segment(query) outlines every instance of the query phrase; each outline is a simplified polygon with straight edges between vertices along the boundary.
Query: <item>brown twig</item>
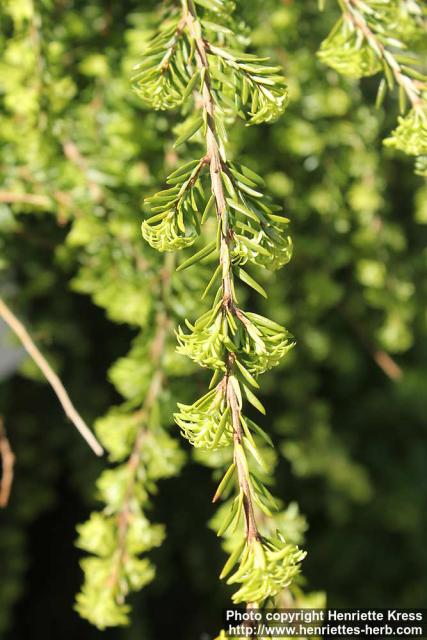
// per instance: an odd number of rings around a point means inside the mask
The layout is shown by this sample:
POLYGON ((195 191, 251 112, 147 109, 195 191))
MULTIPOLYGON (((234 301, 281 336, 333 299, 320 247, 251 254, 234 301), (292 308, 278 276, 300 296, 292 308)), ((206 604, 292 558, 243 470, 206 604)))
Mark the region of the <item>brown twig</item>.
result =
POLYGON ((94 452, 100 457, 103 453, 103 449, 91 431, 77 411, 71 401, 68 394, 59 378, 35 344, 25 327, 0 297, 0 317, 4 320, 19 339, 27 352, 40 369, 54 391, 65 413, 94 452))
POLYGON ((366 334, 363 328, 359 322, 351 318, 343 307, 339 305, 338 310, 341 315, 347 322, 355 332, 364 347, 384 373, 388 377, 392 380, 397 381, 403 376, 403 372, 401 368, 391 356, 383 350, 377 347, 366 334))
POLYGON ((0 202, 3 203, 12 204, 16 203, 23 204, 28 204, 36 206, 48 207, 52 205, 52 201, 48 196, 37 194, 27 193, 23 193, 4 191, 0 191, 0 202))
POLYGON ((81 153, 76 144, 71 140, 66 140, 63 144, 63 148, 64 154, 69 161, 77 167, 78 167, 85 177, 87 181, 88 186, 92 199, 96 202, 103 200, 103 193, 101 188, 98 183, 93 180, 90 176, 90 168, 86 159, 81 153))
POLYGON ((401 368, 395 361, 391 356, 384 351, 379 349, 373 349, 373 358, 377 364, 390 379, 394 380, 398 380, 402 377, 403 373, 401 368))
POLYGON ((4 508, 7 506, 9 499, 13 482, 15 457, 9 442, 4 426, 3 420, 0 416, 0 456, 2 469, 2 473, 0 483, 0 508, 4 508))
POLYGON ((245 515, 246 531, 246 536, 249 543, 260 538, 257 526, 249 481, 246 473, 244 461, 239 454, 240 449, 243 445, 243 436, 240 415, 240 411, 236 395, 232 384, 227 384, 228 403, 230 408, 233 428, 233 437, 235 446, 234 457, 234 461, 236 465, 240 487, 243 494, 243 506, 245 515))

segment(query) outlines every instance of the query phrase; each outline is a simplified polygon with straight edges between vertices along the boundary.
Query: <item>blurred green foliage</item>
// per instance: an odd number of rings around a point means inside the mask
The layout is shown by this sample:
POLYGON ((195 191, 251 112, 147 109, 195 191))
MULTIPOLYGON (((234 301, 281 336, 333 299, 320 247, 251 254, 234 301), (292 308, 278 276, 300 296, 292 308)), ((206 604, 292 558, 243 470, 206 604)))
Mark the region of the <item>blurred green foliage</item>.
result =
MULTIPOLYGON (((344 79, 315 55, 341 13, 331 1, 320 14, 315 4, 255 0, 245 12, 256 50, 274 55, 285 68, 291 96, 287 114, 273 126, 233 127, 231 156, 256 169, 291 220, 295 256, 284 272, 262 274, 269 300, 250 299, 251 307, 285 325, 295 334, 298 344, 278 370, 265 376, 263 401, 269 408, 268 432, 281 451, 274 490, 288 505, 284 514, 291 540, 310 550, 303 569, 310 590, 326 590, 330 604, 348 606, 423 606, 427 596, 425 543, 427 482, 426 407, 426 185, 413 173, 412 160, 381 144, 395 126, 397 107, 390 96, 378 111, 374 107, 378 81, 344 79), (296 499, 309 524, 308 532, 300 512, 288 504, 296 499)), ((141 404, 151 373, 145 344, 157 325, 163 260, 141 240, 142 199, 162 187, 163 176, 179 165, 170 134, 177 116, 147 111, 129 89, 130 70, 139 57, 143 37, 155 21, 154 2, 111 3, 75 0, 52 1, 3 0, 0 15, 0 151, 0 292, 25 320, 65 383, 83 415, 91 421, 104 414, 97 427, 99 438, 114 438, 106 422, 120 412, 124 432, 129 426, 126 416, 141 404)), ((71 613, 74 594, 81 580, 73 547, 74 527, 95 505, 94 482, 102 467, 67 424, 31 362, 25 362, 19 375, 0 381, 0 410, 17 457, 16 476, 10 505, 1 515, 0 634, 9 640, 42 636, 48 624, 57 637, 101 637, 71 613), (26 628, 34 597, 44 604, 26 628)), ((214 515, 208 500, 214 487, 210 473, 190 462, 180 476, 160 483, 149 518, 166 525, 167 541, 153 555, 157 569, 156 580, 134 600, 133 626, 125 630, 106 632, 103 637, 124 638, 196 637, 217 632, 221 610, 231 593, 216 580, 224 559, 205 522, 214 515), (162 606, 170 602, 170 615, 166 620, 162 606)), ((161 405, 161 421, 168 439, 180 439, 171 417, 177 399, 192 403, 196 387, 202 394, 206 380, 174 352, 173 334, 165 356, 170 380, 161 405)), ((197 314, 209 274, 198 267, 173 277, 167 303, 174 320, 197 314)), ((184 463, 180 453, 174 473, 184 463)))

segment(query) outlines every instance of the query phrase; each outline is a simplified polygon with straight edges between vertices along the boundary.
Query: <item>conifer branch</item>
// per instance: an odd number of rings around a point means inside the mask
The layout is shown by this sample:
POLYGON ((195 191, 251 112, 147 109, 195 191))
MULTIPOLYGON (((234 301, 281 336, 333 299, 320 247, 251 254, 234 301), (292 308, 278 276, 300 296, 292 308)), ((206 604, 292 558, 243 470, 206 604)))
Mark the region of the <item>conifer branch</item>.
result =
MULTIPOLYGON (((203 78, 202 93, 203 105, 207 118, 206 141, 206 156, 210 164, 210 175, 212 192, 215 198, 217 218, 220 229, 220 251, 219 259, 222 270, 222 305, 224 313, 229 312, 236 315, 236 304, 232 279, 231 251, 234 233, 229 223, 225 191, 221 175, 223 170, 223 163, 218 142, 215 121, 215 107, 211 89, 210 71, 207 53, 208 45, 201 36, 201 26, 197 19, 197 14, 192 0, 183 0, 184 14, 191 34, 196 44, 197 63, 203 78)), ((235 391, 230 381, 234 368, 234 356, 228 352, 226 363, 226 373, 223 379, 224 389, 231 415, 233 430, 233 437, 235 445, 234 458, 238 476, 238 482, 243 494, 244 510, 248 543, 259 537, 255 517, 247 465, 241 458, 244 454, 240 410, 235 391)))
POLYGON ((382 71, 384 76, 379 82, 375 106, 381 107, 388 90, 392 91, 397 84, 400 113, 398 125, 389 137, 384 140, 384 145, 400 150, 409 155, 420 156, 415 165, 418 172, 423 157, 427 154, 427 77, 423 63, 416 51, 411 51, 413 42, 425 29, 423 9, 416 0, 412 3, 394 2, 383 2, 376 0, 338 0, 342 15, 320 47, 318 55, 322 61, 343 75, 354 78, 372 76, 382 71), (411 108, 406 114, 408 100, 411 108))
POLYGON ((164 375, 162 364, 166 339, 170 328, 170 323, 165 312, 161 311, 156 317, 157 330, 152 343, 151 355, 154 369, 154 373, 142 407, 134 416, 134 419, 141 423, 127 465, 129 471, 127 485, 122 506, 117 515, 118 526, 117 559, 107 583, 109 588, 116 594, 127 554, 127 537, 132 516, 132 504, 135 500, 134 490, 141 461, 141 455, 145 440, 149 431, 146 425, 155 402, 160 394, 164 380, 164 375))
POLYGON ((78 527, 79 536, 77 545, 92 555, 80 561, 85 577, 81 592, 77 595, 76 610, 100 629, 108 627, 127 624, 130 608, 125 601, 129 592, 142 588, 154 578, 155 570, 148 557, 140 558, 141 554, 162 543, 164 535, 162 526, 150 523, 145 514, 148 498, 159 478, 172 475, 176 470, 174 441, 168 442, 166 433, 158 423, 158 414, 162 399, 166 377, 165 360, 168 339, 171 333, 170 302, 171 277, 174 270, 174 256, 168 253, 159 272, 161 283, 161 297, 156 315, 152 318, 154 330, 148 343, 146 357, 149 364, 149 379, 142 403, 139 409, 130 413, 126 409, 113 411, 97 423, 96 429, 112 460, 123 463, 102 473, 98 481, 101 497, 105 505, 101 511, 93 512, 88 520, 78 527), (164 457, 160 462, 157 455, 164 457))
POLYGON ((414 108, 420 108, 423 104, 420 87, 415 80, 404 73, 401 66, 391 51, 386 48, 382 41, 378 38, 370 27, 362 11, 359 10, 360 0, 340 0, 344 10, 344 15, 351 24, 362 33, 366 40, 381 60, 384 66, 389 67, 397 83, 405 92, 414 108))
MULTIPOLYGON (((157 108, 166 109, 193 99, 195 110, 183 126, 175 146, 182 144, 197 134, 205 146, 205 154, 201 159, 188 162, 167 177, 169 188, 147 199, 153 215, 142 224, 143 237, 159 251, 171 251, 192 246, 200 235, 202 226, 212 211, 216 212, 217 240, 209 243, 178 266, 181 271, 212 255, 217 255, 218 264, 203 294, 204 299, 220 277, 221 283, 211 309, 196 320, 194 326, 186 321, 190 334, 178 329, 178 351, 203 366, 214 370, 208 393, 190 406, 180 404, 175 419, 183 434, 196 447, 211 449, 233 446, 232 461, 212 499, 216 503, 235 477, 237 489, 230 511, 219 528, 218 535, 224 535, 233 523, 236 530, 243 512, 244 535, 239 534, 239 543, 226 562, 220 577, 226 577, 239 564, 227 581, 241 585, 233 597, 233 601, 254 605, 276 595, 292 581, 305 554, 278 534, 269 538, 259 533, 256 518, 256 510, 272 515, 271 509, 277 509, 276 503, 250 462, 249 455, 262 470, 264 464, 253 434, 272 445, 270 437, 257 425, 242 414, 243 397, 263 414, 264 407, 250 388, 259 389, 257 377, 277 364, 294 345, 293 337, 281 326, 266 318, 239 308, 235 291, 235 278, 265 297, 264 288, 242 267, 248 263, 273 270, 285 265, 291 257, 291 240, 285 232, 288 220, 277 214, 281 209, 259 190, 264 186, 263 179, 249 168, 227 160, 225 115, 231 113, 253 124, 272 121, 283 113, 287 99, 286 83, 278 68, 267 65, 266 59, 240 51, 229 28, 231 47, 218 47, 210 42, 209 23, 198 17, 196 6, 201 0, 181 0, 182 11, 172 9, 170 25, 167 21, 146 47, 146 58, 136 66, 135 89, 144 100, 157 108), (185 20, 179 45, 170 39, 185 20), (232 104, 227 95, 230 85, 235 86, 236 98, 232 104), (166 55, 170 74, 166 79, 161 69, 166 55), (209 177, 203 169, 209 165, 209 177), (169 53, 173 43, 174 55, 169 53)), ((219 20, 225 19, 222 0, 217 0, 219 20)))
POLYGON ((134 414, 134 419, 141 423, 127 465, 129 470, 128 481, 122 508, 117 515, 118 527, 117 561, 108 582, 108 586, 115 592, 123 567, 126 558, 127 550, 126 540, 132 515, 131 503, 135 500, 134 489, 141 460, 141 455, 145 440, 149 431, 147 425, 152 409, 162 390, 165 378, 163 362, 165 351, 166 341, 170 330, 171 324, 166 308, 167 300, 174 261, 172 255, 167 255, 165 262, 165 267, 162 274, 162 288, 163 307, 156 315, 155 324, 157 328, 152 343, 150 351, 150 359, 153 366, 153 375, 141 409, 134 414))

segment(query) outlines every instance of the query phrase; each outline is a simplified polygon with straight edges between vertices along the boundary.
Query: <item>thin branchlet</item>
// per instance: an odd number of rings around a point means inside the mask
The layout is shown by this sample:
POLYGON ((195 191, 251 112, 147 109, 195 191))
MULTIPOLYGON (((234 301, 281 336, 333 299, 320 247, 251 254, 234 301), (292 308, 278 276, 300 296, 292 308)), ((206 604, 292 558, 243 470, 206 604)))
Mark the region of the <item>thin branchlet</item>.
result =
POLYGON ((122 507, 117 516, 117 522, 118 538, 116 559, 110 576, 108 580, 108 586, 113 592, 117 591, 126 559, 127 551, 126 541, 132 516, 132 503, 135 499, 134 494, 138 473, 141 463, 141 455, 145 440, 149 431, 147 425, 152 409, 160 394, 164 383, 163 359, 166 340, 170 329, 170 321, 164 309, 157 314, 156 320, 157 330, 152 343, 151 354, 154 374, 151 381, 142 407, 134 416, 141 425, 137 433, 133 447, 127 465, 129 471, 128 480, 122 507))
POLYGON ((148 344, 147 359, 149 364, 150 376, 141 407, 131 413, 114 413, 98 425, 101 435, 106 439, 106 448, 115 460, 121 461, 125 457, 126 445, 122 442, 132 438, 126 462, 114 469, 105 471, 97 482, 105 507, 103 511, 93 513, 88 521, 78 527, 79 534, 78 545, 93 555, 82 560, 85 579, 82 590, 77 597, 76 610, 102 630, 106 627, 127 624, 130 608, 125 601, 129 592, 141 588, 154 578, 154 569, 148 558, 139 558, 140 554, 160 544, 164 536, 162 526, 150 524, 145 515, 145 504, 156 480, 160 477, 165 477, 176 471, 172 458, 168 459, 174 449, 168 452, 165 431, 158 427, 158 410, 165 388, 166 375, 165 366, 165 355, 172 328, 170 301, 171 278, 174 270, 175 261, 173 254, 167 254, 159 271, 161 298, 158 303, 158 310, 153 319, 154 330, 148 344), (116 454, 117 445, 111 433, 112 428, 119 430, 123 419, 125 429, 131 428, 120 439, 120 448, 116 454), (165 456, 162 470, 156 458, 156 438, 160 438, 164 448, 158 453, 165 456), (120 491, 120 499, 115 498, 120 491), (157 467, 152 475, 153 466, 157 467), (106 424, 101 430, 100 424, 106 424))
POLYGON ((405 92, 413 107, 418 108, 422 105, 423 101, 421 95, 421 90, 414 79, 403 73, 402 67, 390 50, 387 49, 381 40, 370 27, 363 13, 359 8, 360 4, 359 0, 340 0, 344 10, 344 15, 351 24, 362 33, 368 43, 380 58, 383 64, 389 67, 397 83, 405 92))
POLYGON ((345 76, 356 78, 375 75, 380 72, 384 74, 379 83, 375 106, 381 107, 388 90, 392 91, 394 87, 398 87, 399 109, 398 124, 389 137, 384 140, 385 145, 417 157, 416 171, 418 171, 423 158, 427 153, 427 103, 426 98, 427 76, 423 70, 423 61, 413 45, 424 30, 425 26, 422 7, 415 1, 411 3, 352 0, 338 0, 342 15, 320 47, 318 54, 320 59, 338 72, 345 76))

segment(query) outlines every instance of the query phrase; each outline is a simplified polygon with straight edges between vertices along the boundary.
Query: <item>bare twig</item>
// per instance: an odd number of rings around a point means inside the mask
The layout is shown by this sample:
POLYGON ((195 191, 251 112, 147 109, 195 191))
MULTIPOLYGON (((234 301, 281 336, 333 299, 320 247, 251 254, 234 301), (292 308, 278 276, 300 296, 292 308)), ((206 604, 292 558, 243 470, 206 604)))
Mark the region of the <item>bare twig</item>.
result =
POLYGON ((24 326, 0 297, 0 315, 19 339, 27 352, 40 369, 51 386, 59 400, 65 413, 95 453, 100 457, 103 453, 103 449, 91 431, 77 411, 71 401, 68 394, 59 378, 55 373, 45 358, 34 343, 31 337, 24 326))
POLYGON ((383 350, 376 347, 376 346, 366 334, 361 324, 356 320, 350 316, 341 305, 337 308, 341 315, 348 323, 355 332, 363 346, 386 376, 395 381, 399 380, 403 376, 403 372, 401 368, 391 356, 383 350))
POLYGON ((66 140, 63 144, 63 148, 64 154, 69 161, 77 167, 78 167, 85 177, 87 181, 88 186, 92 199, 96 202, 102 201, 103 195, 102 190, 97 182, 90 177, 90 168, 86 159, 81 153, 76 144, 71 140, 66 140))
POLYGON ((15 457, 6 434, 2 418, 0 416, 0 456, 2 469, 2 473, 0 483, 0 508, 6 507, 8 503, 11 491, 13 481, 15 457))
POLYGON ((389 354, 382 350, 375 349, 373 352, 373 358, 377 364, 389 378, 393 380, 397 380, 401 378, 403 374, 401 367, 397 364, 389 354))
POLYGON ((49 207, 52 203, 51 199, 47 196, 38 194, 27 193, 23 193, 4 191, 0 191, 0 202, 3 203, 13 204, 16 203, 24 204, 28 204, 36 206, 49 207))

